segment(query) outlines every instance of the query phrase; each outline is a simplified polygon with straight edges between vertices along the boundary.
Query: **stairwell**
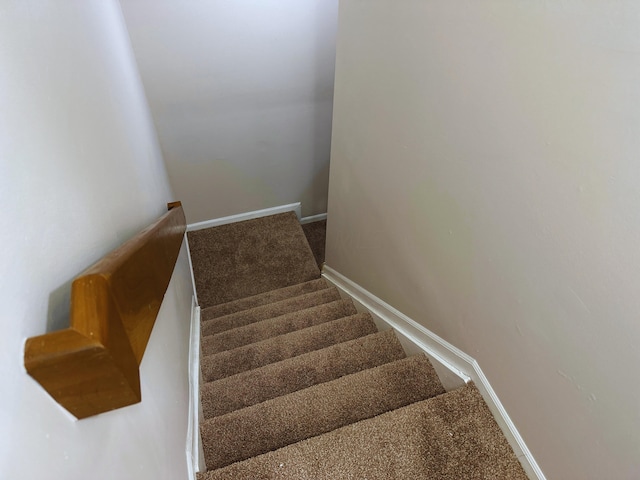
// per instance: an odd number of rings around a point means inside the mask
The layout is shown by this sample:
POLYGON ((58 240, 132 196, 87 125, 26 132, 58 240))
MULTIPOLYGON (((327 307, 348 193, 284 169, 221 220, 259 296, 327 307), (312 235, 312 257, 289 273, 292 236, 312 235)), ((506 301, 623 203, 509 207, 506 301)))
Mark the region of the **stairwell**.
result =
POLYGON ((369 312, 358 312, 351 300, 342 298, 337 290, 320 277, 318 247, 312 251, 294 213, 287 213, 188 233, 197 292, 201 307, 201 400, 203 415, 200 427, 207 471, 198 474, 198 480, 236 479, 526 479, 526 475, 473 384, 446 393, 426 355, 406 355, 393 330, 379 332, 369 312))

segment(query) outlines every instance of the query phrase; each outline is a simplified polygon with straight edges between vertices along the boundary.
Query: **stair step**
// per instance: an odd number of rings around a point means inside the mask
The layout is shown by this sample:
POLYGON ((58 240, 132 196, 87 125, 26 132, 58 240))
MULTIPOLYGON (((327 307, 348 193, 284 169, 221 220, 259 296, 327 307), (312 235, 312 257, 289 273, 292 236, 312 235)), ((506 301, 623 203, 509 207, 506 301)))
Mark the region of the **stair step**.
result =
POLYGON ((324 323, 223 352, 201 358, 201 370, 204 381, 209 382, 257 368, 339 343, 375 333, 377 329, 369 313, 361 313, 324 323))
POLYGON ((195 282, 200 304, 203 308, 309 281, 320 277, 320 272, 295 212, 288 212, 200 230, 187 232, 195 282))
POLYGON ((320 278, 311 281, 290 286, 270 291, 264 293, 209 307, 202 311, 202 316, 203 320, 210 319, 249 309, 293 297, 312 292, 329 288, 328 284, 324 279, 320 278))
POLYGON ((393 330, 387 330, 304 354, 299 356, 216 381, 204 384, 201 388, 203 415, 205 419, 218 416, 322 383, 334 380, 343 376, 405 358, 405 353, 393 330))
POLYGON ((198 480, 227 480, 256 479, 299 480, 303 479, 330 480, 344 478, 432 480, 490 479, 528 480, 526 475, 477 390, 472 384, 457 390, 407 406, 253 458, 223 468, 198 475, 198 480))
POLYGON ((334 320, 357 313, 352 301, 349 298, 319 305, 247 325, 202 338, 201 345, 202 355, 209 355, 229 350, 301 329, 334 320))
POLYGON ((320 304, 332 302, 341 299, 337 289, 333 287, 321 290, 305 294, 265 305, 258 306, 248 310, 234 313, 213 319, 203 321, 201 327, 201 335, 205 336, 215 334, 255 322, 282 315, 295 311, 302 310, 320 304))
POLYGON ((444 390, 425 355, 418 355, 343 377, 204 421, 201 428, 206 463, 209 469, 219 468, 327 432, 442 393, 444 390))

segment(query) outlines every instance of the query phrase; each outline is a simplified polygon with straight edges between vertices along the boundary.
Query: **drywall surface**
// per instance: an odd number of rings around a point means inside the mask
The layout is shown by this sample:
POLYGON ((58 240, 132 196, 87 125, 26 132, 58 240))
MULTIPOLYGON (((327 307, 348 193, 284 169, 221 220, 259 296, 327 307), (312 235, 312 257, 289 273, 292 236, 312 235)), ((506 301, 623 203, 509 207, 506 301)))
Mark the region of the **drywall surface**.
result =
POLYGON ((0 203, 3 207, 0 222, 0 313, 2 332, 0 336, 0 478, 22 480, 44 478, 72 480, 99 479, 185 479, 187 474, 185 450, 188 408, 187 357, 191 288, 187 257, 183 247, 141 365, 142 403, 77 422, 64 410, 23 370, 23 349, 26 338, 68 326, 70 282, 79 273, 162 215, 173 198, 118 3, 110 0, 71 0, 63 2, 12 1, 0 3, 0 203))
POLYGON ((173 189, 182 200, 190 223, 301 201, 303 217, 326 212, 338 0, 201 0, 185 2, 174 0, 120 0, 156 127, 173 189))
POLYGON ((446 1, 345 0, 340 4, 328 220, 327 264, 477 359, 548 479, 635 479, 640 477, 640 387, 634 371, 640 363, 640 208, 640 2, 619 0, 606 2, 446 1))

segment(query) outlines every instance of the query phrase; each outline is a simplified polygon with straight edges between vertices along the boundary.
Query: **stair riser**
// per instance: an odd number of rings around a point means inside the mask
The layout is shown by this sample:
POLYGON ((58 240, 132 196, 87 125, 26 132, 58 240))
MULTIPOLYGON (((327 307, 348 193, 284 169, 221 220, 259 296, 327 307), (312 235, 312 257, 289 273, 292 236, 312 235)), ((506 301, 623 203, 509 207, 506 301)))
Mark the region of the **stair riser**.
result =
POLYGON ((435 374, 426 357, 416 356, 344 377, 247 408, 205 421, 201 427, 206 463, 209 469, 219 468, 330 431, 445 392, 440 384, 431 380, 435 374))
POLYGON ((370 315, 364 313, 354 315, 341 320, 331 322, 277 337, 236 349, 205 357, 201 360, 201 368, 204 381, 208 382, 224 378, 303 354, 367 335, 378 331, 370 315))
POLYGON ((334 288, 314 292, 278 302, 254 308, 249 310, 228 315, 214 319, 202 322, 201 333, 204 336, 211 335, 259 321, 283 315, 288 313, 305 309, 318 305, 335 301, 341 298, 338 291, 334 288))
POLYGON ((404 358, 405 354, 393 331, 390 330, 339 344, 224 379, 202 385, 202 406, 205 419, 222 415, 281 396, 367 369, 372 368, 404 358))
POLYGON ((201 345, 202 355, 210 355, 237 348, 302 329, 358 313, 351 300, 339 300, 328 303, 251 324, 214 335, 210 335, 202 339, 201 345))
POLYGON ((329 286, 325 280, 321 279, 317 279, 301 284, 299 284, 258 295, 241 299, 223 304, 217 305, 204 309, 202 313, 202 320, 204 321, 250 309, 305 294, 329 288, 329 286))
POLYGON ((476 389, 470 386, 462 389, 404 407, 256 457, 204 474, 199 480, 275 479, 282 480, 333 480, 342 478, 431 480, 488 479, 526 480, 526 476, 476 389))

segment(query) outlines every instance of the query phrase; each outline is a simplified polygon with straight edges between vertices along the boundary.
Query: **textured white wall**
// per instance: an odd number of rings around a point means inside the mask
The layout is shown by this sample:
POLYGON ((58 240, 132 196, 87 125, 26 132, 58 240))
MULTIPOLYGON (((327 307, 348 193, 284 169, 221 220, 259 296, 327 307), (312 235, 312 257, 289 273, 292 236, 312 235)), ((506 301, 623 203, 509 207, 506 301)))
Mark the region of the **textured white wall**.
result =
POLYGON ((343 0, 340 5, 330 186, 327 263, 477 359, 548 479, 640 479, 640 389, 634 370, 640 363, 640 212, 640 2, 627 0, 546 2, 484 0, 457 2, 448 1, 343 0))
POLYGON ((185 205, 189 223, 237 213, 301 201, 304 216, 326 212, 337 15, 337 0, 233 0, 200 0, 185 2, 174 0, 121 0, 123 10, 173 188, 185 205))
POLYGON ((0 217, 0 316, 3 325, 0 337, 0 479, 183 479, 187 474, 185 453, 188 403, 187 378, 187 353, 191 287, 186 252, 181 254, 141 366, 142 403, 77 422, 23 371, 23 346, 26 338, 68 326, 68 300, 71 278, 163 214, 166 202, 173 198, 118 3, 110 0, 81 0, 53 2, 15 0, 0 2, 0 202, 4 208, 0 217))

